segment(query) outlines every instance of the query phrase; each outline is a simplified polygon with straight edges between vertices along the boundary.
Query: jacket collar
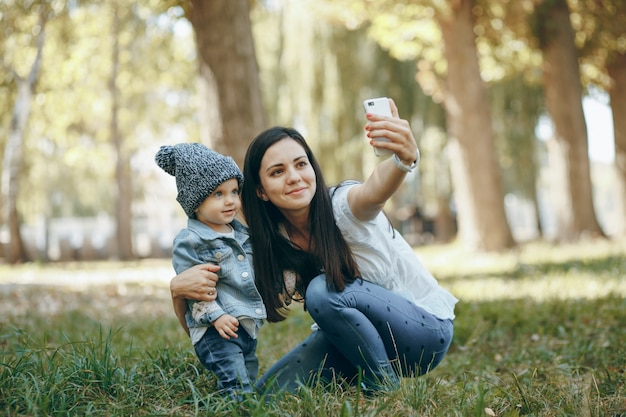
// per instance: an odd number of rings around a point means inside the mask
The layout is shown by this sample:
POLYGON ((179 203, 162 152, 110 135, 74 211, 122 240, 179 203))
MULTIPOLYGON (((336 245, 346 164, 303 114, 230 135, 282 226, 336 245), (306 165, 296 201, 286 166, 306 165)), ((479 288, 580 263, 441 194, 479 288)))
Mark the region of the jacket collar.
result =
MULTIPOLYGON (((213 229, 207 226, 198 220, 194 219, 188 218, 187 226, 189 230, 193 231, 195 233, 202 239, 208 240, 212 240, 223 237, 223 235, 214 231, 213 229)), ((248 238, 248 234, 247 229, 242 223, 235 219, 230 224, 235 232, 235 239, 240 242, 244 241, 248 238)))

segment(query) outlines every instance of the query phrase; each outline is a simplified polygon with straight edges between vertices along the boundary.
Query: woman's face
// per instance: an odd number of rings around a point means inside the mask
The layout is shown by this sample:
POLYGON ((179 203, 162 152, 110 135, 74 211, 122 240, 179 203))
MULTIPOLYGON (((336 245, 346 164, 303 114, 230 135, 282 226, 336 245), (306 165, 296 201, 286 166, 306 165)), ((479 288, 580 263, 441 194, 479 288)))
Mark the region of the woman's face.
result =
POLYGON ((270 201, 283 213, 300 211, 308 208, 316 191, 316 176, 303 147, 298 142, 288 137, 277 142, 268 148, 262 159, 259 173, 261 186, 257 193, 260 198, 266 201, 270 201))

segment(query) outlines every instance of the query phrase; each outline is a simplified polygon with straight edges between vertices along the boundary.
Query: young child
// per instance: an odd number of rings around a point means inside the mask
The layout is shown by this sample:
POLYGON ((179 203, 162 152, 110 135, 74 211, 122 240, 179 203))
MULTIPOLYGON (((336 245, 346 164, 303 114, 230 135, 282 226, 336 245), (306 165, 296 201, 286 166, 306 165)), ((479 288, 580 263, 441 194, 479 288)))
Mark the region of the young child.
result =
POLYGON ((155 156, 156 163, 169 174, 175 177, 178 191, 177 199, 188 217, 187 228, 181 230, 174 240, 173 251, 173 265, 177 274, 195 265, 209 263, 219 265, 216 301, 211 302, 187 300, 185 320, 196 354, 203 365, 217 375, 219 392, 236 400, 240 400, 243 394, 251 393, 258 373, 258 360, 256 356, 257 334, 266 316, 266 310, 255 285, 252 261, 252 250, 247 228, 235 218, 241 204, 240 193, 243 182, 243 175, 232 158, 224 156, 199 143, 182 143, 172 146, 162 146, 155 156))

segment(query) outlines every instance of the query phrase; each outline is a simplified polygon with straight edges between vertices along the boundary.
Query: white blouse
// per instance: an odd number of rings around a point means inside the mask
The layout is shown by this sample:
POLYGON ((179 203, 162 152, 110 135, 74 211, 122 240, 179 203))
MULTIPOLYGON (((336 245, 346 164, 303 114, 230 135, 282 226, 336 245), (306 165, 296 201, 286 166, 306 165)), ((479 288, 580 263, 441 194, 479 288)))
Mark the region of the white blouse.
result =
POLYGON ((401 295, 440 319, 455 319, 454 306, 459 300, 440 285, 420 261, 413 249, 393 226, 382 212, 374 219, 369 221, 362 221, 355 218, 350 209, 347 197, 349 189, 357 183, 336 187, 332 200, 335 221, 351 249, 354 255, 363 279, 377 284, 401 295))

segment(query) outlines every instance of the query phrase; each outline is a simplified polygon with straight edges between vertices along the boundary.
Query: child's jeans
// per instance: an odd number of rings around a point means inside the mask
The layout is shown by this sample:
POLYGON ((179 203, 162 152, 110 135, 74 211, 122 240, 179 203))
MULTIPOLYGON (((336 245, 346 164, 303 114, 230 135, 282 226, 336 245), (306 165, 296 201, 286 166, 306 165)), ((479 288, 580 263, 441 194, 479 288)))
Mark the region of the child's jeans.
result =
POLYGON ((222 338, 214 327, 209 327, 203 337, 194 346, 197 356, 205 367, 216 374, 219 392, 236 400, 241 399, 241 395, 254 392, 253 384, 255 383, 258 373, 258 359, 256 355, 257 340, 251 337, 240 325, 237 333, 238 338, 230 338, 229 340, 222 338))
POLYGON ((453 337, 453 321, 439 319, 401 296, 375 284, 360 280, 348 285, 342 292, 329 291, 326 286, 325 275, 321 275, 312 280, 306 292, 306 308, 320 328, 273 365, 258 381, 257 386, 261 392, 294 391, 302 384, 309 384, 318 380, 329 381, 334 377, 341 377, 355 384, 358 380, 358 370, 362 371, 362 386, 371 391, 390 389, 398 385, 400 377, 418 376, 435 368, 445 356, 453 337))

